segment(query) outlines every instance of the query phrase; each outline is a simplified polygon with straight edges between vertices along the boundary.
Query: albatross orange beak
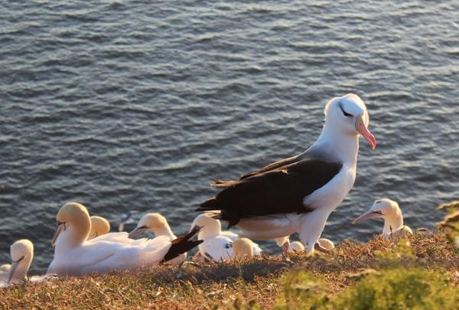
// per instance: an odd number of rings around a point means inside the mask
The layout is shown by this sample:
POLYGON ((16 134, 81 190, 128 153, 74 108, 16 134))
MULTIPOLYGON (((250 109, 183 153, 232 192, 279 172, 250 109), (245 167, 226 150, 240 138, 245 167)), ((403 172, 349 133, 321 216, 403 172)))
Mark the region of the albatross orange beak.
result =
POLYGON ((373 151, 376 148, 377 144, 376 138, 375 137, 368 129, 365 125, 363 121, 362 116, 358 116, 355 125, 356 130, 366 139, 370 146, 373 151))

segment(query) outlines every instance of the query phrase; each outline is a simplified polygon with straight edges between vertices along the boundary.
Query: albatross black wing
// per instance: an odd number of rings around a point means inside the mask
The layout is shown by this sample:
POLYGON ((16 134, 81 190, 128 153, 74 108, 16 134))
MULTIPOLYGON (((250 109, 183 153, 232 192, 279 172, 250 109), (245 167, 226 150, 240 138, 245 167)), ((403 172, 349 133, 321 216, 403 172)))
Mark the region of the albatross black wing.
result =
POLYGON ((266 166, 260 169, 247 174, 242 175, 239 180, 215 180, 210 184, 213 186, 219 188, 226 188, 231 186, 238 182, 240 180, 241 180, 254 176, 258 174, 263 173, 281 168, 292 164, 300 160, 298 155, 294 156, 277 161, 266 166))
POLYGON ((298 161, 300 156, 296 155, 298 156, 293 156, 288 158, 282 159, 268 165, 260 169, 250 173, 241 176, 239 180, 245 179, 254 175, 270 171, 280 168, 284 166, 290 165, 298 161))
POLYGON ((241 218, 275 214, 296 212, 300 213, 312 211, 303 205, 303 198, 325 185, 341 170, 343 164, 335 162, 329 162, 317 159, 306 159, 291 164, 252 175, 237 181, 231 181, 231 185, 222 190, 217 196, 203 203, 197 210, 200 211, 221 210, 220 219, 230 222, 230 226, 237 224, 241 218))

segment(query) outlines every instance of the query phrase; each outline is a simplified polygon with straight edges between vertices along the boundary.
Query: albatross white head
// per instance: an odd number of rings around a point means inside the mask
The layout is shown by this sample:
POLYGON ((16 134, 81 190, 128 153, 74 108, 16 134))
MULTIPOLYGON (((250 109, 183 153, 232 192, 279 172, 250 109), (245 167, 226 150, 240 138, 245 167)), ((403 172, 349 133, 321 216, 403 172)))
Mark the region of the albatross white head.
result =
POLYGON ((365 104, 359 96, 351 93, 344 96, 331 99, 326 105, 324 110, 325 116, 325 123, 320 138, 333 140, 339 139, 341 141, 334 141, 334 148, 339 147, 339 142, 344 143, 343 147, 349 142, 343 141, 343 136, 353 139, 357 139, 359 135, 363 136, 370 145, 371 149, 375 149, 377 144, 375 136, 368 130, 369 122, 369 115, 365 104))
POLYGON ((378 219, 380 218, 384 220, 383 234, 386 238, 390 236, 398 231, 404 231, 408 233, 412 233, 411 229, 404 225, 403 215, 398 203, 396 201, 389 199, 385 198, 380 200, 376 200, 369 210, 357 218, 353 222, 354 224, 370 219, 378 219))
POLYGON ((33 257, 34 250, 32 242, 26 239, 22 239, 13 243, 10 248, 11 264, 10 271, 8 279, 8 283, 19 283, 25 280, 32 261, 33 257))
POLYGON ((171 238, 176 238, 172 231, 165 217, 158 213, 147 213, 140 219, 135 229, 129 233, 129 238, 133 238, 132 239, 140 237, 144 232, 149 231, 153 232, 157 236, 167 236, 171 238))
POLYGON ((90 217, 91 223, 91 228, 90 233, 88 237, 88 240, 92 239, 110 232, 110 224, 108 220, 103 217, 99 216, 92 216, 90 217))
POLYGON ((56 247, 57 252, 58 247, 67 248, 73 248, 82 245, 87 239, 89 235, 91 227, 91 222, 89 214, 85 206, 76 202, 67 202, 58 212, 56 218, 58 225, 52 239, 51 244, 56 247))

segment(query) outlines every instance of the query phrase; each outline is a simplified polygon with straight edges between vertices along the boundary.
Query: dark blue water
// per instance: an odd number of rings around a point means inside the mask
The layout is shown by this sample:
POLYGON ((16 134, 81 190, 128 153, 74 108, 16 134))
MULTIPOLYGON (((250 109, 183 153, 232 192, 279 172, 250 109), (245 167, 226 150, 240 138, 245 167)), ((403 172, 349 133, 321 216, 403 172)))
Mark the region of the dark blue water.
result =
POLYGON ((380 145, 373 153, 362 140, 357 183, 351 194, 330 218, 323 235, 337 241, 347 238, 363 240, 380 231, 382 224, 374 222, 353 226, 349 222, 377 198, 388 197, 399 201, 408 225, 415 227, 432 227, 441 216, 434 208, 436 204, 459 197, 459 124, 459 3, 453 0, 443 1, 259 1, 97 1, 0 1, 0 262, 8 261, 9 245, 18 238, 30 238, 36 246, 35 272, 44 270, 53 256, 49 241, 55 227, 55 213, 64 202, 74 200, 84 203, 93 214, 103 215, 115 223, 125 212, 132 211, 134 221, 147 210, 164 213, 177 233, 187 230, 195 214, 192 210, 216 191, 207 185, 213 178, 233 178, 280 158, 301 152, 315 140, 321 130, 324 104, 332 97, 355 91, 366 101, 371 115, 371 127, 380 145))

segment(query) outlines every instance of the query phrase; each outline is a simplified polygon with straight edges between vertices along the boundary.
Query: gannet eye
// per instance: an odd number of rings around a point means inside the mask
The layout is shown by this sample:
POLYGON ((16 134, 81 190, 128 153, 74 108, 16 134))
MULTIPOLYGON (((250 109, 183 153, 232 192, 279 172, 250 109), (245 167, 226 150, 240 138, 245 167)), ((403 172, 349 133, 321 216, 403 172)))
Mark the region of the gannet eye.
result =
POLYGON ((232 244, 231 243, 227 243, 226 245, 225 243, 225 248, 228 249, 232 247, 232 244))
POLYGON ((353 117, 353 115, 349 113, 347 113, 344 109, 340 103, 339 106, 344 116, 349 118, 353 117))

